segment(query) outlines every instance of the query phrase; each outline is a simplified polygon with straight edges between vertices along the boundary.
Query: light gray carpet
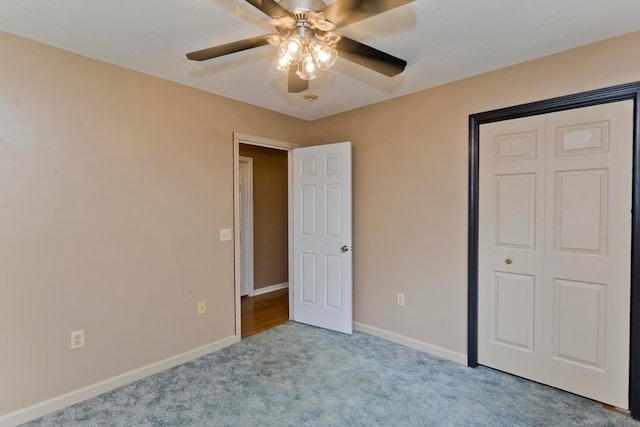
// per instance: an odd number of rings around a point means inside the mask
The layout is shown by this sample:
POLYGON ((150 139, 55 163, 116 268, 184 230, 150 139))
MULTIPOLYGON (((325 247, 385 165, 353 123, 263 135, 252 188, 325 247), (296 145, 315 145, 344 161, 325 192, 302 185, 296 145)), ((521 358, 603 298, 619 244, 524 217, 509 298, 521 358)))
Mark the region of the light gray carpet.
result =
POLYGON ((640 427, 639 423, 628 417, 605 410, 599 403, 486 368, 471 369, 359 332, 349 336, 291 322, 246 339, 235 345, 73 406, 27 424, 31 426, 503 426, 625 426, 640 427))

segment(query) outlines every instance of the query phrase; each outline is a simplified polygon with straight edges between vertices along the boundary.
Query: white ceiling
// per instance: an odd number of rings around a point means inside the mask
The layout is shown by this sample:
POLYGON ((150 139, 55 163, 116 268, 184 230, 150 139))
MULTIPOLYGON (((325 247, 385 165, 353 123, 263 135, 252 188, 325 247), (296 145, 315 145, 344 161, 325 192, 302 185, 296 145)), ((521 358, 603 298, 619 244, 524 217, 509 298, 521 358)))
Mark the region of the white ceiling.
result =
POLYGON ((0 30, 103 61, 307 120, 312 120, 403 95, 640 29, 640 0, 420 0, 340 29, 342 34, 409 61, 405 72, 391 79, 342 59, 319 79, 312 81, 308 92, 319 94, 319 100, 310 102, 303 99, 303 94, 287 94, 286 76, 269 63, 277 50, 269 45, 203 62, 188 61, 185 53, 246 38, 275 32, 267 17, 244 0, 0 0, 0 30))

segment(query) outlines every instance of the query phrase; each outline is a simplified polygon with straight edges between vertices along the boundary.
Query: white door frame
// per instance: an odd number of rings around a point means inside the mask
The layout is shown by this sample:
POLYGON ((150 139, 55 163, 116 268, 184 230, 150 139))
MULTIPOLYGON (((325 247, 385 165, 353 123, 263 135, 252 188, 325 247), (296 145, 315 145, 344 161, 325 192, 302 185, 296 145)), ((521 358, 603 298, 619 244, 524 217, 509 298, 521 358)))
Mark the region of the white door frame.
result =
POLYGON ((238 228, 240 233, 238 242, 244 240, 239 260, 240 264, 241 296, 246 289, 242 289, 242 282, 247 286, 246 292, 249 297, 254 296, 254 269, 253 224, 253 158, 240 156, 239 159, 239 165, 246 165, 246 178, 244 187, 243 198, 245 198, 244 209, 244 215, 243 213, 242 204, 239 204, 239 214, 241 214, 238 228))
POLYGON ((239 227, 240 222, 239 213, 239 163, 240 159, 239 150, 239 144, 244 144, 258 146, 280 150, 288 151, 288 160, 287 164, 288 174, 287 182, 288 188, 288 261, 289 305, 289 318, 293 319, 293 292, 291 291, 293 274, 293 245, 292 238, 293 234, 292 207, 292 150, 300 145, 282 141, 234 132, 233 145, 233 190, 234 212, 234 278, 235 300, 235 339, 237 343, 241 338, 241 315, 240 262, 239 227))

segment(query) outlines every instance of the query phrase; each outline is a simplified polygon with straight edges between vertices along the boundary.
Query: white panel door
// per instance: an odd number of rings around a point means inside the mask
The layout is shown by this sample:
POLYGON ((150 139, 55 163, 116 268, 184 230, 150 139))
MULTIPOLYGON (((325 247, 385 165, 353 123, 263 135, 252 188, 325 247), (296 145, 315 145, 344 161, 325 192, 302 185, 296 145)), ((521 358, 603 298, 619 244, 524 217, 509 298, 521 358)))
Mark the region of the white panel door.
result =
POLYGON ((479 305, 479 363, 550 385, 622 408, 628 409, 632 158, 632 102, 627 101, 484 125, 481 127, 480 162, 479 305))
POLYGON ((351 142, 340 143, 293 149, 293 306, 294 321, 352 334, 352 249, 351 178, 351 142))
POLYGON ((544 115, 481 126, 480 154, 479 253, 479 268, 478 357, 479 363, 529 378, 534 378, 538 371, 539 332, 542 328, 542 317, 537 313, 543 302, 544 258, 544 193, 546 138, 544 115))

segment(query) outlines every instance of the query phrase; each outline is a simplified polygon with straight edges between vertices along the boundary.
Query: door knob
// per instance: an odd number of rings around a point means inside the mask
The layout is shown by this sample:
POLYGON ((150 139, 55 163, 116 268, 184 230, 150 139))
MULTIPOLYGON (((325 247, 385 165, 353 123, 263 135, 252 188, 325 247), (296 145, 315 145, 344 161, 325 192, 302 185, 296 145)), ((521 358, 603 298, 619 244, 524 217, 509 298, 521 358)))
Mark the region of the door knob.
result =
POLYGON ((513 261, 509 258, 508 257, 505 261, 506 264, 511 264, 512 262, 513 261))
POLYGON ((348 251, 349 249, 350 248, 346 245, 342 246, 340 249, 342 253, 343 251, 343 253, 348 251))

